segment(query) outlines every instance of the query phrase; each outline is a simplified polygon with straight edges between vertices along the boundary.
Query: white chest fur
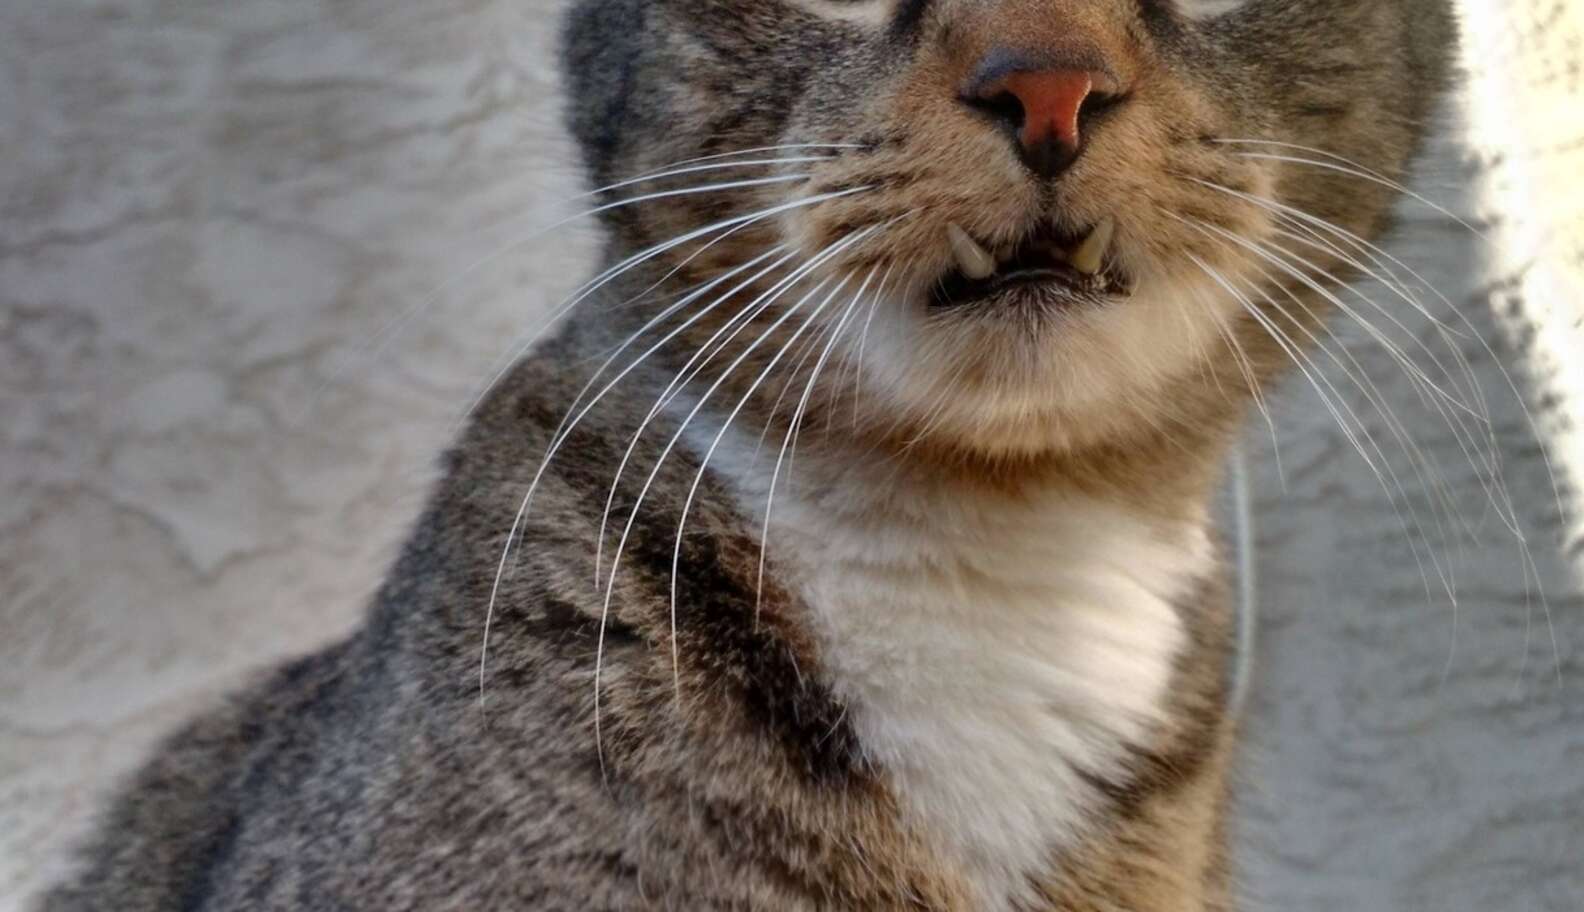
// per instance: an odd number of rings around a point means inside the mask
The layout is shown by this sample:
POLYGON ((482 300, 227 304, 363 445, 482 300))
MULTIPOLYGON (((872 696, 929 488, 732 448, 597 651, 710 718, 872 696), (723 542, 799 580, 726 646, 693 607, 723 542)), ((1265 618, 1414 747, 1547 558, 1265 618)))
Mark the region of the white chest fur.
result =
MULTIPOLYGON (((899 489, 893 476, 847 469, 845 481, 821 493, 777 487, 768 539, 772 558, 810 605, 827 681, 845 703, 863 745, 894 786, 907 814, 962 868, 980 895, 978 909, 1006 908, 1062 846, 1080 839, 1100 796, 1085 774, 1116 776, 1126 761, 1128 745, 1140 743, 1160 717, 1163 695, 1185 635, 1172 604, 1209 570, 1211 551, 1202 525, 1168 526, 1102 501, 1055 493, 1031 499, 961 495, 946 485, 899 489)), ((769 468, 716 453, 741 487, 747 512, 762 511, 769 468)))

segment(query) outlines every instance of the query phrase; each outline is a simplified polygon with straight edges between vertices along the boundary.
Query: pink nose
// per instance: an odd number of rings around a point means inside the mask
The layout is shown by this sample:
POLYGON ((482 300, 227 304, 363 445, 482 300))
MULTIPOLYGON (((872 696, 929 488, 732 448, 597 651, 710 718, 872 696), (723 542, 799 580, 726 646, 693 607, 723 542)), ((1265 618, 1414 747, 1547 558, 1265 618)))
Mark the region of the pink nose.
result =
POLYGON ((999 73, 976 81, 967 94, 969 103, 993 114, 1014 129, 1023 160, 1036 173, 1045 178, 1056 177, 1075 160, 1082 147, 1080 120, 1088 104, 1092 107, 1100 99, 1109 97, 1113 80, 1103 72, 1072 68, 1047 68, 1008 66, 1004 64, 989 68, 999 73))
POLYGON ((1050 141, 1075 150, 1080 143, 1078 117, 1080 109, 1092 90, 1094 82, 1092 75, 1085 71, 1059 70, 1055 71, 1029 71, 1012 73, 993 85, 993 89, 1010 94, 1016 98, 1025 113, 1019 136, 1020 142, 1026 149, 1050 141))

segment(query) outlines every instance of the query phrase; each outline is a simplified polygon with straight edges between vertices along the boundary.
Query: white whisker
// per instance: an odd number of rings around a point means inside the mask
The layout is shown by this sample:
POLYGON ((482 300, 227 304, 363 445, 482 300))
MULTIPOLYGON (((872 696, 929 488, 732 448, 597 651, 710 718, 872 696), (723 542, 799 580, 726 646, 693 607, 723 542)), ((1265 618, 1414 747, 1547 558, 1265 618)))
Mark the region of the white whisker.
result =
MULTIPOLYGON (((878 309, 884 299, 885 291, 891 277, 894 264, 892 264, 884 274, 870 305, 861 329, 858 345, 853 360, 853 424, 855 431, 858 423, 858 404, 861 399, 864 357, 869 330, 878 309)), ((904 273, 911 265, 912 257, 903 266, 904 273)))
POLYGON ((1234 152, 1237 156, 1245 158, 1281 161, 1307 165, 1349 175, 1383 186, 1418 202, 1459 224, 1481 239, 1488 240, 1487 236, 1479 229, 1447 208, 1412 190, 1399 182, 1384 176, 1342 164, 1300 157, 1261 152, 1234 152))
MULTIPOLYGON (((1337 345, 1337 351, 1333 351, 1319 338, 1266 293, 1260 292, 1262 298, 1280 313, 1336 364, 1376 409, 1409 458, 1422 485, 1438 494, 1437 499, 1448 516, 1456 515, 1456 511, 1451 501, 1444 478, 1434 471, 1431 462, 1414 440, 1367 372, 1336 332, 1297 294, 1283 285, 1263 267, 1255 267, 1270 286, 1279 289, 1337 345), (1425 476, 1426 469, 1437 475, 1434 483, 1425 476)), ((1257 283, 1249 282, 1250 286, 1257 288, 1257 283)))
MULTIPOLYGON (((827 283, 828 279, 823 281, 780 316, 736 357, 704 392, 658 455, 654 466, 641 486, 618 541, 606 581, 596 653, 594 680, 594 720, 596 751, 603 771, 603 747, 598 695, 603 656, 604 634, 611 607, 620 560, 643 503, 667 457, 680 440, 688 425, 707 403, 713 394, 758 347, 769 336, 796 313, 802 305, 827 283)), ((807 274, 824 262, 866 237, 879 227, 873 226, 829 245, 792 275, 807 274)), ((630 445, 612 485, 611 500, 618 488, 622 470, 633 449, 630 445)), ((769 307, 780 294, 790 287, 789 282, 759 307, 760 312, 769 307)), ((599 534, 602 543, 610 508, 609 499, 599 534)), ((641 427, 633 439, 634 444, 643 431, 641 427)), ((756 308, 757 301, 744 309, 756 308)))
POLYGON ((620 479, 645 430, 675 394, 679 393, 686 383, 706 366, 715 353, 723 349, 761 312, 771 306, 780 295, 844 248, 839 240, 828 246, 767 289, 714 332, 687 361, 663 390, 631 438, 618 466, 607 499, 596 540, 595 561, 595 585, 598 586, 607 527, 620 479))
MULTIPOLYGON (((694 314, 631 362, 599 391, 574 417, 574 409, 596 380, 631 343, 677 310, 707 293, 713 288, 785 248, 778 246, 717 278, 668 308, 635 333, 597 369, 575 399, 561 423, 551 435, 551 441, 521 501, 505 540, 501 558, 496 570, 487 607, 480 658, 480 698, 482 702, 490 629, 501 584, 512 544, 526 517, 530 503, 552 460, 578 423, 595 407, 612 388, 661 347, 732 295, 737 289, 728 292, 694 314)), ((776 268, 791 257, 790 252, 737 287, 744 287, 776 268)))
MULTIPOLYGON (((1335 294, 1273 252, 1240 236, 1213 225, 1198 223, 1199 231, 1207 231, 1224 238, 1251 252, 1322 296, 1340 311, 1352 318, 1368 332, 1372 332, 1375 339, 1403 366, 1411 381, 1424 377, 1423 373, 1391 342, 1335 294)), ((1341 281, 1321 270, 1317 270, 1319 274, 1341 286, 1341 281)), ((1456 434, 1461 425, 1449 417, 1449 424, 1456 434)), ((1506 517, 1499 501, 1493 499, 1492 504, 1506 517)))
MULTIPOLYGON (((1539 437, 1538 426, 1509 372, 1463 312, 1432 284, 1405 263, 1380 247, 1342 228, 1297 209, 1274 201, 1239 193, 1204 181, 1207 186, 1241 197, 1303 224, 1312 237, 1324 241, 1319 232, 1324 231, 1343 240, 1383 269, 1389 269, 1381 259, 1389 259, 1430 291, 1471 331, 1466 334, 1444 324, 1414 302, 1436 327, 1466 380, 1478 417, 1485 426, 1485 449, 1493 466, 1499 463, 1499 446, 1484 393, 1471 364, 1460 348, 1448 335, 1463 339, 1474 338, 1485 351, 1515 397, 1532 431, 1539 437)), ((1541 452, 1559 511, 1566 516, 1560 486, 1547 453, 1541 452)), ((1492 476, 1504 500, 1511 502, 1499 470, 1493 469, 1492 476)), ((1432 352, 1432 357, 1445 375, 1456 385, 1458 379, 1438 363, 1432 352)))
MULTIPOLYGON (((1374 259, 1377 254, 1395 264, 1435 295, 1468 331, 1467 335, 1459 333, 1459 337, 1473 339, 1488 357, 1520 409, 1531 432, 1537 440, 1543 439, 1538 422, 1512 375, 1490 344, 1461 310, 1432 284, 1411 267, 1384 249, 1353 233, 1298 210, 1291 210, 1293 215, 1347 240, 1350 245, 1374 259)), ((1489 411, 1481 389, 1466 358, 1457 346, 1447 343, 1469 377, 1481 415, 1485 416, 1491 451, 1498 451, 1494 425, 1489 421, 1489 411)), ((1546 470, 1553 500, 1560 516, 1567 517, 1571 514, 1561 493, 1561 485, 1548 452, 1542 446, 1540 455, 1546 470)))
POLYGON ((463 419, 470 415, 524 353, 532 347, 559 319, 610 281, 625 272, 678 246, 718 230, 760 221, 790 210, 871 189, 866 186, 827 193, 786 202, 747 215, 735 216, 689 232, 641 251, 602 272, 575 291, 530 333, 528 338, 513 345, 503 363, 464 413, 463 419))
MULTIPOLYGON (((1515 511, 1499 469, 1499 447, 1483 390, 1468 359, 1453 339, 1476 338, 1485 349, 1515 395, 1519 394, 1508 372, 1465 316, 1446 296, 1405 263, 1385 250, 1347 230, 1297 208, 1266 198, 1248 194, 1195 178, 1195 182, 1270 210, 1289 224, 1296 222, 1308 235, 1351 263, 1357 264, 1319 232, 1324 231, 1343 240, 1381 269, 1390 272, 1383 258, 1396 264, 1429 290, 1472 331, 1467 335, 1437 319, 1399 282, 1385 282, 1386 287, 1405 300, 1434 325, 1466 382, 1472 406, 1447 393, 1448 399, 1472 414, 1485 426, 1485 447, 1474 447, 1486 457, 1482 459, 1489 471, 1481 473, 1482 482, 1498 512, 1512 514, 1512 521, 1502 520, 1511 530, 1516 524, 1515 511)), ((1448 369, 1428 346, 1376 303, 1355 290, 1370 305, 1383 313, 1431 357, 1432 362, 1451 383, 1459 386, 1459 378, 1448 369)), ((1417 393, 1423 398, 1428 394, 1420 387, 1414 374, 1423 375, 1398 349, 1371 327, 1368 331, 1391 351, 1405 367, 1417 393)), ((1473 455, 1469 452, 1474 436, 1454 414, 1443 414, 1462 448, 1474 465, 1473 455)), ((1551 468, 1548 455, 1543 454, 1556 500, 1561 505, 1560 487, 1551 468)), ((1520 395, 1519 404, 1537 434, 1537 427, 1520 395)), ((1371 326, 1355 313, 1349 313, 1362 326, 1371 326)))
POLYGON ((855 312, 864 292, 874 277, 877 267, 872 267, 830 334, 830 338, 814 366, 790 421, 772 473, 767 492, 765 514, 762 525, 760 554, 756 574, 755 624, 757 624, 762 604, 763 583, 769 532, 775 491, 789 443, 795 436, 820 373, 840 336, 841 331, 855 312))
MULTIPOLYGON (((1404 488, 1365 425, 1324 375, 1309 368, 1310 362, 1279 328, 1220 273, 1192 253, 1184 252, 1186 256, 1229 293, 1280 347, 1314 389, 1346 438, 1391 497, 1394 486, 1387 481, 1389 475, 1398 493, 1404 492, 1404 488), (1343 415, 1343 410, 1351 417, 1371 447, 1381 457, 1379 466, 1343 415), (1336 396, 1336 403, 1326 392, 1327 388, 1336 396)), ((1432 564, 1450 599, 1456 602, 1456 592, 1444 570, 1432 554, 1432 564)), ((1198 226, 1184 219, 1186 224, 1201 229, 1215 230, 1215 226, 1208 225, 1198 226)), ((1423 537, 1422 524, 1415 520, 1415 525, 1423 537)), ((1410 545, 1415 546, 1411 532, 1405 524, 1405 531, 1410 533, 1410 545)), ((1393 509, 1397 511, 1396 500, 1391 500, 1393 509)), ((1242 240, 1233 234, 1229 239, 1242 240)))
MULTIPOLYGON (((1357 312, 1345 309, 1343 313, 1384 349, 1402 369, 1421 402, 1438 413, 1452 433, 1454 441, 1475 472, 1489 500, 1510 530, 1517 523, 1516 510, 1501 474, 1499 450, 1485 418, 1460 399, 1436 385, 1414 361, 1375 326, 1357 312), (1488 428, 1484 436, 1468 428, 1464 414, 1488 428), (1489 446, 1481 448, 1480 439, 1486 440, 1489 446)), ((1395 327, 1413 340, 1417 348, 1426 353, 1440 373, 1452 380, 1444 363, 1428 345, 1379 304, 1356 288, 1348 286, 1354 295, 1369 304, 1395 327)), ((1273 255, 1285 254, 1288 259, 1315 270, 1321 276, 1335 281, 1334 276, 1288 250, 1266 246, 1273 255)), ((1301 242, 1305 240, 1280 230, 1279 234, 1301 242)))
POLYGON ((702 162, 715 161, 741 156, 791 150, 812 150, 825 149, 834 150, 863 148, 863 144, 851 143, 794 143, 788 144, 757 146, 690 158, 672 162, 636 176, 644 177, 669 170, 702 162))
POLYGON ((846 285, 851 276, 845 276, 809 314, 750 385, 748 389, 729 413, 703 455, 682 507, 674 548, 669 591, 673 672, 677 695, 680 699, 679 658, 677 639, 677 582, 680 565, 680 555, 688 515, 710 461, 732 423, 763 382, 773 371, 787 352, 846 285))
POLYGON ((787 164, 812 163, 832 160, 832 156, 810 155, 722 162, 675 167, 631 177, 584 193, 572 198, 573 200, 602 194, 636 184, 665 179, 688 174, 742 168, 787 164))
MULTIPOLYGON (((625 206, 692 193, 702 193, 807 179, 806 173, 743 181, 735 181, 689 188, 684 188, 615 201, 562 218, 496 250, 472 262, 417 302, 392 318, 385 327, 376 333, 368 345, 367 357, 376 357, 392 342, 404 325, 448 296, 456 286, 487 265, 556 229, 583 218, 625 206)), ((311 392, 297 420, 301 420, 313 407, 324 390, 335 383, 348 367, 344 365, 336 369, 311 392)))

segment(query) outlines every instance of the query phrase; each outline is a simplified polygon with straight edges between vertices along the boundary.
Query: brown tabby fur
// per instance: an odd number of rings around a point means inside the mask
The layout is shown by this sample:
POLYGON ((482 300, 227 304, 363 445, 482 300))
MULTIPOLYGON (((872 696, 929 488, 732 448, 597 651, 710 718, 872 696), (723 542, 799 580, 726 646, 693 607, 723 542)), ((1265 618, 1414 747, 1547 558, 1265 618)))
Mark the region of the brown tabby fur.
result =
MULTIPOLYGON (((674 197, 608 211, 608 264, 718 219, 846 188, 871 188, 755 224, 707 249, 684 244, 614 280, 496 387, 447 458, 444 476, 362 627, 350 640, 273 672, 170 740, 112 808, 77 877, 46 898, 44 910, 421 909, 970 909, 964 877, 905 816, 885 770, 869 758, 823 670, 799 597, 782 583, 773 549, 762 600, 756 594, 759 526, 736 510, 720 474, 706 470, 680 545, 676 617, 671 616, 672 542, 702 454, 683 444, 661 458, 686 409, 658 413, 620 477, 601 570, 652 468, 656 478, 636 516, 605 619, 593 548, 621 455, 662 389, 737 308, 720 307, 635 369, 572 429, 536 491, 495 603, 483 682, 478 679, 485 609, 512 517, 558 426, 601 359, 679 293, 784 242, 806 257, 859 229, 886 225, 833 261, 823 278, 893 269, 892 298, 917 303, 949 264, 943 226, 957 221, 989 247, 1007 249, 1041 217, 1077 229, 1114 214, 1117 258, 1143 286, 1202 281, 1185 254, 1276 292, 1245 252, 1165 215, 1170 212, 1272 242, 1267 211, 1191 181, 1195 176, 1280 201, 1368 237, 1385 229, 1390 190, 1334 171, 1255 158, 1216 138, 1259 138, 1325 149, 1394 178, 1402 177, 1444 77, 1452 27, 1445 0, 1255 0, 1223 19, 1193 22, 1162 0, 578 0, 566 31, 569 119, 598 185, 706 155, 791 143, 840 143, 819 162, 779 166, 804 180, 674 197), (989 48, 1011 41, 1061 50, 1077 36, 1098 50, 1128 88, 1128 99, 1091 128, 1083 156, 1056 182, 1034 181, 1001 134, 958 99, 965 75, 989 48), (593 676, 600 661, 597 741, 593 676)), ((959 491, 1015 498, 1055 485, 1165 520, 1199 516, 1252 390, 1287 358, 1255 321, 1239 313, 1185 373, 1146 378, 1102 314, 883 311, 876 320, 925 319, 927 346, 893 384, 834 367, 818 377, 798 442, 799 483, 839 488, 843 462, 881 463, 959 491), (1125 383, 1117 396, 1083 384, 1088 375, 1125 383)), ((1094 776, 1106 809, 1080 843, 1029 876, 1041 908, 1066 912, 1229 910, 1225 781, 1234 728, 1224 708, 1231 631, 1221 579, 1212 576, 1176 608, 1190 639, 1176 666, 1162 723, 1123 769, 1094 776)), ((712 358, 676 401, 692 402, 722 376, 715 403, 746 402, 736 423, 779 443, 811 364, 789 356, 769 384, 749 387, 797 326, 794 319, 749 351, 790 295, 712 358)), ((771 173, 768 169, 695 173, 627 187, 607 199, 771 173)), ((1268 315, 1296 337, 1326 310, 1319 294, 1289 280, 1313 315, 1268 315)), ((1307 251, 1317 268, 1345 277, 1341 262, 1307 251)))

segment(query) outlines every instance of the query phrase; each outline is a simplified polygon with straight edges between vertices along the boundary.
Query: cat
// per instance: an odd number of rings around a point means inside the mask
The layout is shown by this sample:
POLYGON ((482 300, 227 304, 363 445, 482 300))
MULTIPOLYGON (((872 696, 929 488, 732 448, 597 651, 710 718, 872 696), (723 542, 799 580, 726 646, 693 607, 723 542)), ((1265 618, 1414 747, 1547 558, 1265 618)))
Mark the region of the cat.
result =
POLYGON ((1227 708, 1234 632, 1209 505, 1229 446, 1259 391, 1322 326, 1339 284, 1365 268, 1450 73, 1454 28, 1448 0, 576 0, 563 26, 567 119, 596 187, 607 267, 567 303, 565 324, 495 383, 444 460, 444 473, 362 625, 349 639, 269 673, 170 739, 114 803, 73 877, 43 900, 47 910, 596 909, 1227 910, 1235 907, 1227 789, 1236 724, 1227 708))

